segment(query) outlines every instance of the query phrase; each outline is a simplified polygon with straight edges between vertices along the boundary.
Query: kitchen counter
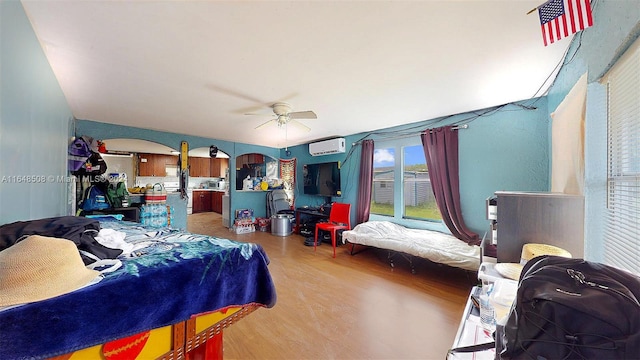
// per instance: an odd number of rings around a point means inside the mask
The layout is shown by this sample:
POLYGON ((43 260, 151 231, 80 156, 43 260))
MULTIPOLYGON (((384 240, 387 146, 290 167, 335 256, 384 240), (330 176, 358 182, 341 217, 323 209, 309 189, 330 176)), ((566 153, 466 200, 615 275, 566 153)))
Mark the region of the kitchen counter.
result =
POLYGON ((204 191, 221 192, 225 192, 225 190, 211 189, 205 189, 195 188, 191 190, 194 191, 204 191))

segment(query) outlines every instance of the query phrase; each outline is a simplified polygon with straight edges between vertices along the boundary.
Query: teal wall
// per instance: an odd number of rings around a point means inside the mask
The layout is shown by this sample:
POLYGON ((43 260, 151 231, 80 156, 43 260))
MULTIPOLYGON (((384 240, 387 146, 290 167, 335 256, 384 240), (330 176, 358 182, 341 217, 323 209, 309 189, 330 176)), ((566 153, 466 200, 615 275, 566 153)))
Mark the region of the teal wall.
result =
MULTIPOLYGON (((405 137, 394 141, 400 145, 408 141, 419 141, 419 132, 425 129, 472 119, 467 129, 459 130, 460 187, 462 212, 468 227, 482 236, 489 226, 486 217, 485 200, 496 191, 518 190, 523 191, 547 191, 549 187, 549 145, 548 136, 549 120, 546 97, 506 105, 499 109, 488 109, 420 122, 386 129, 377 132, 346 135, 346 153, 317 156, 310 156, 307 144, 290 147, 288 156, 285 150, 156 131, 84 120, 77 120, 76 125, 76 135, 88 135, 98 139, 121 138, 141 139, 160 143, 176 149, 183 140, 190 144, 190 149, 214 144, 230 155, 230 169, 235 168, 235 157, 242 154, 257 152, 276 158, 288 159, 296 158, 296 174, 295 206, 319 206, 327 200, 323 197, 304 195, 301 180, 303 164, 337 161, 341 162, 341 179, 342 197, 334 197, 331 201, 353 203, 352 220, 355 224, 355 209, 359 172, 360 149, 359 141, 366 137, 376 140, 387 139, 393 133, 408 133, 410 129, 415 129, 413 139, 405 137), (489 114, 479 117, 475 114, 485 111, 489 114)), ((230 209, 252 208, 257 216, 266 216, 266 198, 265 193, 234 191, 235 172, 231 171, 230 209)), ((412 227, 430 229, 448 232, 441 223, 431 223, 397 218, 392 221, 412 227)), ((384 219, 376 216, 371 219, 384 219)))
MULTIPOLYGON (((578 34, 571 44, 567 58, 547 96, 511 105, 502 110, 470 122, 468 129, 460 130, 460 189, 463 215, 468 227, 482 235, 487 228, 485 213, 485 199, 498 190, 518 190, 549 191, 550 113, 554 110, 582 74, 589 72, 585 151, 586 253, 597 260, 598 242, 593 240, 601 233, 602 199, 605 190, 606 146, 603 134, 606 128, 604 89, 596 82, 640 33, 640 7, 637 0, 596 0, 594 4, 594 26, 578 34), (528 111, 517 105, 536 108, 528 111)), ((1 48, 0 89, 0 176, 66 176, 66 148, 71 134, 84 134, 99 138, 136 138, 158 142, 177 149, 182 140, 189 141, 190 148, 205 147, 214 144, 231 156, 230 167, 235 169, 235 157, 244 153, 258 152, 276 158, 297 158, 297 175, 305 163, 335 161, 343 161, 342 176, 343 197, 333 200, 356 204, 360 147, 351 145, 367 135, 375 140, 381 138, 374 133, 347 135, 347 153, 315 157, 308 155, 308 144, 290 147, 291 155, 287 156, 284 150, 185 135, 167 133, 81 120, 73 123, 72 115, 20 3, 16 1, 0 1, 1 48)), ((4 182, 0 184, 0 223, 65 214, 69 211, 67 184, 55 182, 32 184, 4 182)), ((232 192, 231 209, 254 207, 258 216, 264 212, 266 198, 258 193, 232 192)), ((431 127, 472 117, 474 112, 440 119, 428 120, 407 126, 385 129, 386 132, 404 130, 410 127, 431 127)), ((299 185, 296 190, 296 205, 319 205, 324 199, 303 195, 299 185)), ((235 172, 231 171, 230 183, 235 184, 235 172)))
MULTIPOLYGON (((482 236, 488 228, 488 222, 486 218, 485 199, 498 190, 545 191, 549 190, 549 148, 548 135, 549 119, 546 98, 539 98, 508 105, 478 118, 476 114, 484 111, 460 114, 386 129, 380 131, 346 136, 347 149, 346 153, 314 157, 308 153, 308 144, 290 147, 291 156, 297 159, 297 174, 301 174, 303 164, 336 161, 342 161, 341 177, 342 197, 332 200, 357 204, 357 185, 359 177, 359 162, 361 151, 359 141, 366 137, 378 141, 387 141, 396 134, 415 134, 390 141, 400 145, 419 142, 419 135, 422 130, 475 118, 466 129, 459 130, 459 155, 461 206, 464 218, 468 227, 482 236)), ((309 196, 302 194, 302 187, 299 180, 296 189, 296 205, 319 205, 324 201, 323 197, 309 196)), ((396 218, 392 221, 412 227, 448 231, 439 223, 429 223, 396 218)), ((352 212, 352 221, 355 221, 355 208, 352 212)), ((372 220, 385 218, 372 216, 372 220)), ((283 149, 280 157, 286 157, 283 149)))
POLYGON ((0 179, 0 224, 21 220, 67 215, 71 210, 68 198, 67 167, 67 147, 69 142, 72 117, 70 109, 20 2, 16 1, 0 1, 0 179))
POLYGON ((279 149, 227 141, 180 134, 171 133, 126 126, 109 124, 87 120, 77 120, 75 124, 75 135, 86 135, 97 139, 114 139, 118 138, 146 140, 162 144, 174 149, 179 150, 182 141, 186 141, 191 149, 215 145, 230 156, 229 162, 230 174, 229 184, 230 188, 230 203, 231 215, 236 209, 253 208, 257 217, 266 217, 266 194, 261 192, 249 192, 235 191, 236 173, 230 170, 236 169, 236 156, 251 153, 260 153, 277 159, 279 155, 279 149))
POLYGON ((574 37, 564 64, 548 93, 549 112, 553 112, 583 74, 588 73, 587 104, 585 127, 585 258, 594 261, 603 262, 603 229, 606 212, 607 153, 606 132, 607 134, 606 88, 598 82, 624 52, 640 35, 640 3, 636 0, 599 0, 594 3, 593 9, 594 25, 574 37))

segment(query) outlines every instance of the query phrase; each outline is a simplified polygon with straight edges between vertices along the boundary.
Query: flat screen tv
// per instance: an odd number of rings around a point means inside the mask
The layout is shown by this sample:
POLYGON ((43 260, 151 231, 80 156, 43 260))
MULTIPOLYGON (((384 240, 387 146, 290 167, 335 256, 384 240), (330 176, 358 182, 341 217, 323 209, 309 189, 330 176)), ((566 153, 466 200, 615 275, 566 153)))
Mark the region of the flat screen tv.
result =
POLYGON ((331 197, 341 196, 340 167, 340 162, 327 162, 325 163, 307 164, 303 166, 303 176, 304 194, 331 197))

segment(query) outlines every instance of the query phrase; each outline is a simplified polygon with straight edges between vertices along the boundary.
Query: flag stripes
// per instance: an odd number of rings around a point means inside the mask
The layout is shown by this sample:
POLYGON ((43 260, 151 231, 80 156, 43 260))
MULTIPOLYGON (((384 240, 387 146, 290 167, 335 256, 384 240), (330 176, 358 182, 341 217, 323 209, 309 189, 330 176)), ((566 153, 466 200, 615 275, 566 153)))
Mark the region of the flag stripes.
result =
POLYGON ((538 8, 540 19, 543 41, 545 46, 593 25, 593 21, 591 8, 589 0, 549 0, 538 8))

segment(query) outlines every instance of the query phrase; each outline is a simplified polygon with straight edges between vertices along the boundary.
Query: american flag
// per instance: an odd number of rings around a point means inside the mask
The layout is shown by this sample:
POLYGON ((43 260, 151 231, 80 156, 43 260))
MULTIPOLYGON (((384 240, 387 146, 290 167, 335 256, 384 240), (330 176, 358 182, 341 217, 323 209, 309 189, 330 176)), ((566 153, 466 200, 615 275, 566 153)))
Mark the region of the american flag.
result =
POLYGON ((546 46, 549 44, 582 30, 593 25, 592 10, 591 12, 590 0, 549 0, 538 8, 544 44, 546 46))

